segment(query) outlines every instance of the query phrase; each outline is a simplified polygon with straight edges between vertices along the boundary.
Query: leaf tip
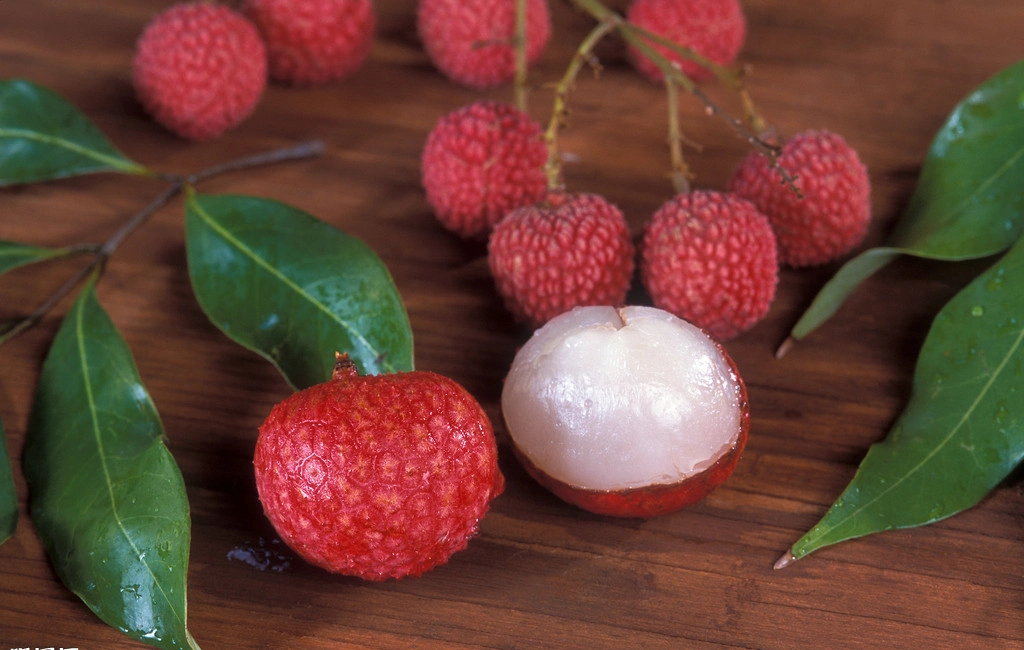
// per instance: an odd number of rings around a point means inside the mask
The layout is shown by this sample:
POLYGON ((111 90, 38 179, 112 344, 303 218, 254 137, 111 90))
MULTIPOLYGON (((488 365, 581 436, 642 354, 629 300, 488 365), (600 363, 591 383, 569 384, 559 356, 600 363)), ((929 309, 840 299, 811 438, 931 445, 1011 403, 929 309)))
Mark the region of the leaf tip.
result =
POLYGON ((797 341, 793 336, 788 336, 778 347, 774 355, 776 359, 780 359, 790 351, 797 341))
POLYGON ((782 569, 794 563, 798 558, 793 554, 791 550, 787 550, 782 556, 777 559, 773 566, 774 570, 782 569))

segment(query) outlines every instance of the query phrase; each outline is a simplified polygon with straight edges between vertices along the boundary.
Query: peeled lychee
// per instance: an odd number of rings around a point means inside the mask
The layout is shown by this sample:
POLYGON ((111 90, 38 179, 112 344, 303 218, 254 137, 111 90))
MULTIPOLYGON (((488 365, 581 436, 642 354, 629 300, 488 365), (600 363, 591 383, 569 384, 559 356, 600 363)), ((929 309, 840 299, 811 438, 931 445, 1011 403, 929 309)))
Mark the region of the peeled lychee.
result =
POLYGON ((749 435, 749 408, 745 385, 735 365, 721 344, 701 329, 665 311, 643 306, 578 308, 557 317, 538 329, 517 353, 505 381, 501 399, 502 412, 517 458, 537 481, 565 501, 594 513, 627 517, 647 517, 669 513, 699 501, 731 476, 749 435))
MULTIPOLYGON (((419 0, 417 20, 418 31, 426 53, 437 69, 452 80, 462 85, 479 90, 494 87, 512 80, 515 74, 516 1, 512 0, 419 0)), ((551 34, 550 11, 546 0, 526 0, 526 57, 528 65, 535 63, 544 51, 551 34)))
POLYGON ((178 135, 193 140, 210 140, 239 124, 253 112, 265 88, 267 75, 266 48, 256 28, 241 15, 224 5, 207 2, 192 2, 173 5, 155 16, 144 29, 137 42, 132 64, 132 80, 137 95, 146 110, 157 122, 178 135))
MULTIPOLYGON (((699 55, 718 65, 727 65, 734 62, 742 48, 746 35, 746 20, 739 0, 634 0, 627 10, 627 20, 631 23, 663 37, 679 45, 689 48, 699 55)), ((681 71, 692 80, 699 81, 710 77, 712 73, 700 63, 687 59, 663 45, 651 43, 652 47, 671 61, 679 65, 681 71)), ((637 70, 653 81, 661 82, 665 76, 658 66, 631 44, 628 50, 630 58, 637 70)))
POLYGON ((496 444, 491 423, 478 402, 455 381, 432 372, 416 371, 361 377, 347 355, 341 355, 332 379, 296 393, 274 407, 261 427, 254 455, 256 485, 265 513, 285 543, 307 561, 328 570, 373 581, 419 575, 448 561, 451 555, 467 546, 494 497, 503 491, 504 479, 498 468, 496 444))
POLYGON ((769 218, 778 242, 780 263, 794 267, 820 265, 837 259, 854 249, 865 237, 871 219, 870 182, 867 170, 854 149, 839 135, 826 130, 812 130, 799 133, 786 142, 776 163, 794 177, 798 193, 784 181, 781 173, 761 153, 751 152, 738 166, 727 183, 730 190, 754 203, 769 218))
POLYGON ((698 190, 677 195, 659 208, 645 226, 641 243, 640 278, 655 305, 706 329, 720 340, 728 340, 749 329, 766 315, 774 298, 778 281, 777 245, 769 221, 752 203, 732 194, 706 190, 698 190))
POLYGON ((623 303, 629 289, 635 265, 632 238, 622 212, 600 195, 585 193, 568 193, 556 191, 548 194, 543 202, 513 210, 493 228, 488 244, 488 261, 497 291, 515 318, 536 328, 555 316, 578 306, 623 303))
POLYGON ((422 180, 427 200, 441 224, 464 238, 485 238, 494 226, 512 209, 539 202, 546 193, 547 182, 544 170, 547 154, 540 127, 529 115, 508 104, 494 101, 481 100, 457 109, 442 117, 428 135, 422 155, 422 180))
POLYGON ((240 11, 257 26, 267 45, 269 72, 273 80, 296 86, 316 86, 339 80, 362 66, 371 51, 376 25, 376 15, 371 0, 243 0, 240 11))

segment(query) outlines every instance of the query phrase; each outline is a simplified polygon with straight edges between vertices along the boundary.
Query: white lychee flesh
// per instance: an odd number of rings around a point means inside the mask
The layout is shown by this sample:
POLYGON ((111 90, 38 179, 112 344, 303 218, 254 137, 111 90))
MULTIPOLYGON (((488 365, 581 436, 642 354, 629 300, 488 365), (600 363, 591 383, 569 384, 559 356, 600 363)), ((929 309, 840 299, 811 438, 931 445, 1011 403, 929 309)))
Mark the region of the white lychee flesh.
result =
POLYGON ((585 490, 618 491, 660 485, 678 484, 708 468, 745 441, 746 393, 735 367, 719 343, 703 330, 665 311, 645 306, 577 308, 553 319, 536 331, 518 352, 505 381, 501 401, 506 427, 518 452, 543 473, 563 484, 585 490))

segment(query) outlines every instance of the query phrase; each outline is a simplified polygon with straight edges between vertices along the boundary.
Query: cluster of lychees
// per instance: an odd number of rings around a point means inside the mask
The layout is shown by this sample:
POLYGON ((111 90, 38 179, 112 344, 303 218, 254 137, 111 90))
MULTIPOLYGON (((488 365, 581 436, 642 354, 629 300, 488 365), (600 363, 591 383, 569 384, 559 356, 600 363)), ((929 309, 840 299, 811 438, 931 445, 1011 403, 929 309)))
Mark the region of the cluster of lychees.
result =
MULTIPOLYGON (((629 316, 662 332, 642 337, 627 353, 662 354, 648 342, 679 335, 679 316, 726 340, 753 326, 766 314, 774 297, 780 265, 803 266, 826 262, 846 253, 864 237, 870 212, 868 176, 856 153, 838 135, 825 131, 804 131, 770 152, 754 151, 739 164, 725 190, 685 190, 663 204, 634 237, 621 210, 598 194, 566 191, 561 180, 552 136, 519 107, 495 101, 478 101, 443 116, 428 136, 421 158, 425 195, 441 223, 459 236, 485 240, 497 291, 515 316, 536 327, 578 306, 621 306, 637 275, 658 309, 629 316)), ((421 575, 464 548, 503 486, 492 425, 483 409, 461 386, 436 374, 416 371, 362 378, 343 354, 331 380, 299 392, 276 407, 263 424, 254 457, 257 485, 266 514, 288 545, 318 567, 375 580, 421 575)), ((296 86, 318 85, 340 79, 360 66, 371 48, 376 20, 371 0, 240 0, 238 10, 213 1, 181 2, 154 17, 138 39, 132 78, 142 104, 157 121, 184 138, 212 139, 251 115, 269 79, 296 86)), ((418 0, 417 23, 424 50, 438 70, 456 82, 479 90, 522 79, 524 68, 540 59, 553 30, 546 0, 418 0)), ((671 72, 694 84, 737 58, 747 29, 738 0, 633 0, 625 20, 649 40, 630 40, 629 58, 638 71, 658 83, 671 72)), ((698 499, 730 474, 746 439, 749 417, 743 383, 718 342, 699 340, 732 383, 725 387, 736 435, 712 446, 726 450, 709 468, 670 484, 599 488, 600 512, 645 517, 698 499)), ((588 484, 570 484, 529 459, 528 472, 552 478, 555 493, 579 505, 595 500, 588 484)), ((611 309, 583 325, 626 324, 622 313, 611 309)), ((614 436, 628 447, 636 430, 631 419, 614 436)), ((572 0, 579 7, 604 10, 598 0, 572 0)), ((621 387, 622 376, 606 373, 607 386, 621 387)), ((543 371, 562 374, 569 358, 543 371)), ((556 328, 555 337, 574 330, 574 324, 556 328)), ((680 446, 687 461, 699 454, 680 446)), ((551 125, 560 123, 557 102, 551 125)))
MULTIPOLYGON (((422 173, 427 199, 442 225, 464 237, 487 239, 489 264, 499 293, 514 316, 535 328, 576 306, 624 303, 636 274, 655 305, 693 322, 725 341, 749 329, 766 315, 775 295, 780 265, 799 267, 827 263, 847 253, 865 237, 870 216, 870 185, 865 165, 840 135, 824 130, 803 131, 772 150, 775 155, 753 150, 737 167, 724 190, 684 190, 660 207, 634 238, 621 211, 598 194, 568 192, 546 172, 554 153, 539 124, 524 111, 506 103, 479 101, 443 116, 427 138, 422 157, 422 173)), ((667 66, 696 83, 711 76, 710 67, 733 64, 746 36, 746 20, 737 0, 633 0, 624 20, 650 36, 647 48, 630 41, 629 60, 641 74, 661 84, 667 66), (651 50, 661 57, 660 63, 649 56, 651 50)), ((423 0, 420 11, 421 34, 439 69, 456 82, 477 88, 514 78, 514 2, 479 0, 459 2, 458 15, 437 16, 445 11, 454 12, 453 2, 423 0), (464 55, 480 42, 491 44, 487 61, 464 55), (461 51, 458 67, 446 60, 461 51)), ((535 60, 551 32, 546 3, 539 1, 527 4, 527 63, 535 60)))
POLYGON ((153 17, 138 39, 132 63, 132 81, 140 101, 151 116, 170 131, 191 140, 211 140, 249 117, 258 105, 269 79, 292 86, 317 86, 338 80, 360 67, 370 53, 376 25, 376 16, 371 0, 242 0, 237 10, 217 2, 199 1, 175 4, 153 17))

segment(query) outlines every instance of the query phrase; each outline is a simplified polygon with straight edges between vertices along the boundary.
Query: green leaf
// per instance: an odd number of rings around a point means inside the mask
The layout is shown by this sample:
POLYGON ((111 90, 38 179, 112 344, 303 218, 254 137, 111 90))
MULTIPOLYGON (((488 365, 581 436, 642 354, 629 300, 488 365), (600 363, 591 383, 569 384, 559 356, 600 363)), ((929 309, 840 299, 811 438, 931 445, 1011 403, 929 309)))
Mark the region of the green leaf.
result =
POLYGON ((88 248, 83 247, 69 248, 49 248, 8 241, 0 241, 0 275, 15 268, 47 260, 88 252, 88 248))
POLYGON ((18 510, 17 497, 10 457, 9 456, 3 422, 0 420, 0 545, 12 536, 16 529, 18 516, 18 510))
POLYGON ((96 298, 93 282, 85 287, 59 329, 43 365, 30 418, 23 460, 29 491, 31 517, 58 577, 105 622, 135 639, 164 648, 197 648, 186 627, 186 583, 190 538, 189 506, 182 476, 165 443, 163 428, 154 406, 139 377, 131 353, 96 298))
POLYGON ((901 254, 950 261, 981 258, 999 253, 1015 243, 1024 228, 1024 59, 993 76, 960 102, 933 140, 913 194, 884 247, 868 250, 845 264, 831 281, 825 285, 790 333, 793 340, 800 340, 827 320, 862 281, 901 254))
POLYGON ((99 131, 95 125, 63 97, 41 86, 25 80, 0 80, 0 186, 40 181, 98 172, 109 171, 136 174, 149 174, 145 168, 127 158, 99 131))
POLYGON ((791 548, 794 559, 828 545, 880 531, 922 525, 941 520, 975 505, 1014 469, 1024 456, 1024 239, 1020 240, 1002 259, 954 297, 936 316, 920 353, 909 402, 885 440, 872 446, 848 487, 820 522, 791 548))
POLYGON ((404 306, 386 266, 367 245, 302 211, 282 203, 256 197, 199 195, 190 190, 187 195, 186 244, 190 277, 197 299, 211 321, 233 340, 273 362, 293 388, 303 388, 330 379, 335 352, 347 352, 365 375, 408 370, 413 368, 412 333, 404 306))

